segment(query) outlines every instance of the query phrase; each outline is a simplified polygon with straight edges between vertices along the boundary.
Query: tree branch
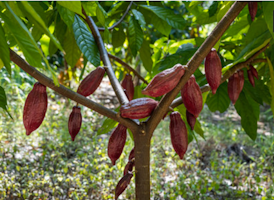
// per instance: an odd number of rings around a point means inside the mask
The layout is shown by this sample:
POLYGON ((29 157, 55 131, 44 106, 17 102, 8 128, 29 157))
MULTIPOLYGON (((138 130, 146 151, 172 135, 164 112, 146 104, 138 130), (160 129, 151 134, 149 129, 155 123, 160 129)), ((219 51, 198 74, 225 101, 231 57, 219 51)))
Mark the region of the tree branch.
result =
MULTIPOLYGON (((236 71, 248 66, 248 65, 252 63, 265 62, 266 60, 267 59, 258 58, 260 59, 255 59, 258 55, 262 53, 269 45, 269 43, 261 49, 259 50, 255 53, 249 58, 245 61, 241 63, 239 63, 235 65, 231 68, 225 72, 221 80, 221 83, 225 82, 229 77, 233 75, 236 71)), ((174 108, 182 104, 182 99, 183 98, 179 97, 172 102, 171 107, 174 108)), ((211 90, 210 86, 207 84, 201 87, 200 88, 202 92, 203 93, 211 90)))
POLYGON ((30 65, 16 53, 12 50, 10 48, 10 59, 23 70, 44 85, 64 96, 97 112, 122 124, 131 130, 135 130, 138 128, 137 127, 136 123, 129 119, 122 118, 115 112, 79 94, 61 85, 58 87, 54 85, 53 80, 46 76, 30 65))
MULTIPOLYGON (((119 21, 118 21, 110 27, 108 27, 108 30, 112 30, 113 29, 117 26, 123 21, 125 17, 128 13, 133 3, 133 1, 131 1, 127 8, 127 9, 119 21)), ((105 31, 105 28, 103 27, 99 27, 98 30, 101 31, 105 31)))
POLYGON ((110 81, 116 95, 121 105, 128 103, 129 102, 128 99, 115 75, 109 59, 108 54, 104 46, 104 43, 102 39, 98 29, 96 25, 91 17, 87 16, 87 15, 83 8, 82 11, 86 18, 85 20, 89 26, 92 32, 94 38, 96 42, 99 49, 100 55, 104 64, 110 81))
POLYGON ((196 52, 186 66, 188 66, 184 75, 181 79, 177 86, 170 92, 165 95, 161 100, 156 108, 147 122, 146 127, 146 134, 150 134, 151 136, 156 127, 163 117, 168 110, 168 108, 172 102, 183 86, 199 66, 203 60, 220 38, 240 12, 245 6, 248 2, 235 2, 219 23, 196 52))
POLYGON ((145 83, 148 84, 148 82, 134 69, 129 65, 119 58, 109 53, 108 54, 109 58, 110 58, 116 61, 122 65, 127 69, 132 72, 140 79, 145 83))

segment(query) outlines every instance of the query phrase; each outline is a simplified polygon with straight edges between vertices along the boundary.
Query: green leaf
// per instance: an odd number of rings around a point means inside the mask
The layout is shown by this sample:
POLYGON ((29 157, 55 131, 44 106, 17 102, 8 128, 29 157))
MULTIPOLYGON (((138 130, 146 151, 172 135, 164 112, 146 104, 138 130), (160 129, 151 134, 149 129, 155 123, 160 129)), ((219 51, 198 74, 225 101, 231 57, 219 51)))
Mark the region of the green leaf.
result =
POLYGON ((82 1, 82 6, 83 6, 85 11, 88 16, 96 16, 97 4, 97 2, 95 1, 84 1, 83 3, 82 1))
POLYGON ((194 131, 200 135, 203 139, 205 139, 204 134, 204 130, 202 129, 200 121, 197 119, 196 118, 196 122, 194 127, 194 131))
POLYGON ((0 48, 0 58, 3 62, 6 68, 6 69, 11 76, 10 56, 9 47, 6 40, 5 35, 5 33, 3 29, 2 25, 0 25, 0 45, 1 43, 0 48))
POLYGON ((231 7, 234 2, 232 1, 227 1, 223 2, 223 4, 219 11, 217 15, 217 21, 219 22, 231 7))
POLYGON ((163 20, 156 15, 152 15, 151 22, 157 30, 166 36, 169 36, 171 30, 171 26, 164 20, 163 20))
POLYGON ((123 46, 124 42, 126 37, 124 31, 123 32, 123 28, 120 24, 117 28, 113 29, 112 36, 112 44, 114 49, 118 47, 123 46), (117 29, 118 27, 118 31, 117 29))
POLYGON ((65 58, 68 64, 73 68, 79 59, 81 55, 81 52, 75 40, 73 33, 69 31, 67 31, 64 42, 63 46, 66 54, 65 53, 65 58))
POLYGON ((210 17, 214 16, 218 8, 218 6, 219 2, 217 1, 213 1, 213 2, 210 6, 208 11, 209 15, 209 17, 210 17))
POLYGON ((108 118, 105 117, 105 119, 100 127, 97 132, 97 135, 107 134, 108 133, 114 128, 118 125, 118 122, 112 119, 108 118))
POLYGON ((150 43, 148 40, 144 40, 140 49, 140 56, 144 66, 147 72, 151 73, 153 62, 151 58, 150 43))
POLYGON ((97 67, 98 66, 100 65, 100 56, 98 48, 93 36, 86 26, 84 22, 83 23, 79 16, 75 15, 75 19, 73 25, 74 36, 77 44, 80 49, 84 55, 90 62, 92 64, 97 67))
POLYGON ((97 2, 97 4, 96 15, 98 20, 102 26, 105 26, 105 18, 107 15, 105 11, 101 5, 97 2))
POLYGON ((129 46, 134 57, 137 55, 137 51, 141 48, 143 41, 143 32, 138 22, 139 21, 136 21, 134 17, 131 17, 129 21, 128 33, 129 37, 129 46))
POLYGON ((175 14, 174 11, 171 10, 166 8, 155 6, 140 5, 140 6, 149 10, 156 14, 157 16, 163 20, 164 20, 171 26, 177 29, 183 30, 186 26, 186 22, 183 17, 184 16, 178 15, 180 14, 175 14))
POLYGON ((254 142, 257 136, 257 121, 259 117, 259 104, 258 104, 243 92, 242 91, 238 99, 235 104, 235 107, 237 112, 241 117, 241 124, 247 134, 254 142))
POLYGON ((74 20, 75 13, 67 8, 60 5, 57 5, 57 8, 60 15, 62 19, 67 25, 70 29, 72 27, 74 20))
POLYGON ((218 88, 215 94, 214 95, 211 93, 209 94, 207 100, 206 99, 206 104, 207 104, 211 112, 220 111, 218 112, 222 113, 226 111, 230 104, 230 100, 228 96, 227 87, 227 82, 223 82, 218 88))
POLYGON ((144 17, 142 13, 134 9, 131 10, 135 18, 139 23, 142 27, 146 25, 146 22, 144 17))
POLYGON ((264 19, 266 23, 270 33, 271 33, 273 38, 274 38, 273 20, 273 12, 274 2, 268 1, 264 2, 263 0, 262 4, 264 16, 264 19))
POLYGON ((8 113, 7 106, 7 100, 4 88, 0 86, 0 107, 4 109, 8 114, 10 117, 11 118, 13 119, 9 112, 8 113))
POLYGON ((57 3, 64 7, 65 7, 74 12, 84 17, 85 19, 85 17, 82 13, 82 6, 80 1, 57 1, 57 3))
POLYGON ((272 96, 271 107, 271 109, 274 116, 274 69, 272 64, 270 60, 269 59, 268 57, 267 60, 267 61, 269 68, 271 80, 271 83, 269 89, 272 96))

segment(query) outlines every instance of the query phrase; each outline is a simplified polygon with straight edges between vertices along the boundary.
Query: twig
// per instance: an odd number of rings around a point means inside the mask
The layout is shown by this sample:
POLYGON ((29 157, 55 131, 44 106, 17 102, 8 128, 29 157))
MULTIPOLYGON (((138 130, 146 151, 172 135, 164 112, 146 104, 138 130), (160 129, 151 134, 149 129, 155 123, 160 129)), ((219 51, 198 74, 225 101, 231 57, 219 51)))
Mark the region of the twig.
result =
POLYGON ((108 54, 109 58, 110 58, 116 61, 122 65, 130 71, 132 72, 140 79, 145 83, 148 84, 148 82, 134 69, 129 65, 119 58, 109 53, 108 54))
POLYGON ((154 111, 151 116, 146 125, 146 132, 151 136, 156 127, 163 117, 167 111, 170 105, 183 86, 199 66, 210 50, 213 47, 230 25, 247 3, 248 2, 235 2, 219 23, 196 52, 186 66, 188 66, 184 75, 181 79, 177 86, 170 92, 163 97, 154 111))
MULTIPOLYGON (((123 21, 125 17, 128 13, 133 3, 133 1, 131 1, 127 8, 127 9, 119 21, 118 21, 110 27, 108 27, 108 30, 112 30, 113 29, 117 26, 123 21)), ((103 27, 99 27, 98 30, 101 31, 105 31, 105 28, 103 27)))
POLYGON ((82 11, 86 18, 85 20, 90 28, 92 32, 94 38, 96 42, 99 49, 100 55, 105 67, 110 81, 116 95, 121 105, 128 103, 129 102, 117 78, 116 77, 110 62, 107 51, 106 50, 102 39, 99 31, 96 25, 91 17, 87 16, 87 15, 83 8, 82 11))
MULTIPOLYGON (((258 55, 264 51, 269 45, 269 43, 261 49, 255 53, 249 58, 245 61, 241 63, 239 63, 234 66, 225 72, 225 73, 222 78, 221 83, 225 82, 228 78, 236 72, 236 71, 248 66, 249 64, 254 63, 262 62, 266 62, 266 59, 258 58, 260 59, 255 59, 258 55)), ((183 98, 179 97, 172 102, 171 107, 174 108, 182 104, 182 99, 183 98)), ((210 86, 207 84, 201 87, 200 88, 202 92, 203 93, 208 91, 211 90, 210 86)))
POLYGON ((10 48, 10 59, 23 70, 44 85, 64 96, 97 112, 107 117, 117 121, 132 130, 133 129, 134 131, 137 127, 136 123, 129 119, 122 118, 115 112, 79 94, 61 85, 58 88, 53 82, 53 80, 46 76, 30 65, 16 53, 12 50, 10 48))

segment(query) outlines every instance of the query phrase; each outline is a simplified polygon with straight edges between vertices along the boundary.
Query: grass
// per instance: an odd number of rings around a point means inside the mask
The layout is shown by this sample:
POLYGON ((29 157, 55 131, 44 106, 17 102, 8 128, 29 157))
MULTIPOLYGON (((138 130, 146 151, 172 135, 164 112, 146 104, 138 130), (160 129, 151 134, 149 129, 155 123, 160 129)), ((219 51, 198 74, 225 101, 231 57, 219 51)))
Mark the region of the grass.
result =
MULTIPOLYGON (((30 136, 26 136, 22 121, 22 113, 25 96, 31 89, 30 85, 24 84, 17 90, 5 89, 13 92, 8 94, 10 111, 15 120, 11 120, 2 112, 0 124, 0 199, 114 199, 114 190, 117 183, 122 176, 124 167, 127 161, 127 157, 133 146, 133 141, 128 137, 123 153, 116 165, 112 166, 110 160, 107 156, 107 147, 109 134, 97 136, 96 131, 100 125, 101 117, 87 109, 83 108, 83 122, 81 130, 75 141, 71 142, 67 126, 68 116, 75 103, 63 99, 48 89, 51 99, 46 117, 40 128, 34 132, 30 136)), ((224 114, 212 113, 205 107, 199 119, 205 132, 206 141, 198 136, 198 144, 194 141, 190 144, 184 159, 180 160, 172 148, 168 129, 169 123, 168 118, 160 123, 152 138, 151 153, 151 199, 274 199, 274 188, 273 183, 274 175, 274 149, 273 118, 268 116, 272 113, 262 112, 260 134, 255 142, 251 141, 241 128, 233 107, 229 108, 228 112, 224 114), (243 155, 248 155, 251 160, 246 162, 243 155), (239 146, 240 152, 236 151, 239 146)), ((120 199, 134 199, 134 178, 131 183, 120 199)))

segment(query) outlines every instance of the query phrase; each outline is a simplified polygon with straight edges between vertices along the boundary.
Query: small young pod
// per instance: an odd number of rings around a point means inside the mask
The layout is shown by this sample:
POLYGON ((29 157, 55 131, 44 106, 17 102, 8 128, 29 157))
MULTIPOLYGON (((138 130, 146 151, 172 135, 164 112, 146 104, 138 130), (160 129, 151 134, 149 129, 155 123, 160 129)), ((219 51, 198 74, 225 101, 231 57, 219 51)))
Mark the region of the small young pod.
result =
POLYGON ((133 175, 131 172, 129 172, 121 178, 116 186, 115 191, 115 200, 117 200, 120 195, 122 194, 129 184, 133 175))
POLYGON ((241 92, 244 86, 244 74, 243 70, 239 70, 238 72, 240 80, 240 92, 241 92))
POLYGON ((135 158, 134 150, 134 146, 130 152, 128 159, 129 161, 133 159, 134 158, 135 158))
POLYGON ((176 64, 175 66, 169 69, 167 69, 161 72, 156 75, 142 92, 142 94, 150 96, 155 97, 161 96, 169 92, 173 89, 175 88, 175 87, 178 83, 185 72, 185 66, 184 66, 180 64, 176 64))
POLYGON ((46 86, 38 82, 36 82, 33 88, 30 93, 29 93, 25 102, 23 114, 23 123, 26 130, 26 135, 29 135, 40 126, 43 121, 44 118, 47 110, 47 103, 48 103, 46 90, 46 86))
POLYGON ((196 124, 196 119, 193 114, 189 113, 191 112, 186 111, 186 113, 187 121, 193 131, 194 130, 195 122, 196 124))
POLYGON ((252 86, 255 87, 255 82, 253 74, 250 68, 248 71, 247 69, 248 77, 248 78, 252 86))
POLYGON ((257 11, 258 5, 256 1, 251 1, 253 2, 248 2, 248 7, 252 22, 253 21, 254 21, 257 11))
POLYGON ((126 141, 127 135, 127 131, 126 133, 127 128, 121 124, 118 124, 118 125, 114 130, 111 135, 109 139, 108 146, 108 155, 111 160, 112 164, 115 165, 116 160, 119 158, 122 153, 126 141))
POLYGON ((251 65, 249 66, 253 76, 257 78, 258 79, 259 79, 257 70, 252 66, 254 65, 251 65))
POLYGON ((122 87, 124 88, 126 95, 127 96, 129 101, 131 101, 133 99, 134 95, 134 86, 133 82, 132 77, 130 74, 126 74, 126 75, 121 84, 122 87))
POLYGON ((129 161, 128 162, 125 167, 124 170, 123 175, 125 175, 129 172, 132 172, 133 168, 135 165, 135 160, 134 159, 129 161))
POLYGON ((99 86, 102 80, 105 73, 105 69, 102 67, 98 67, 87 76, 83 79, 79 86, 77 90, 77 94, 78 93, 86 97, 94 93, 95 91, 99 86))
POLYGON ((82 121, 81 108, 77 106, 74 106, 71 113, 69 117, 68 124, 69 133, 71 136, 72 141, 74 141, 81 128, 82 121))
POLYGON ((229 97, 231 100, 233 104, 235 104, 239 96, 241 91, 240 90, 241 86, 239 74, 237 72, 235 73, 229 78, 228 83, 228 93, 229 97))
POLYGON ((170 114, 170 123, 169 130, 170 128, 171 141, 174 149, 177 154, 179 155, 180 159, 183 159, 184 155, 187 150, 188 144, 188 140, 187 129, 184 122, 181 117, 180 113, 176 111, 170 114))

